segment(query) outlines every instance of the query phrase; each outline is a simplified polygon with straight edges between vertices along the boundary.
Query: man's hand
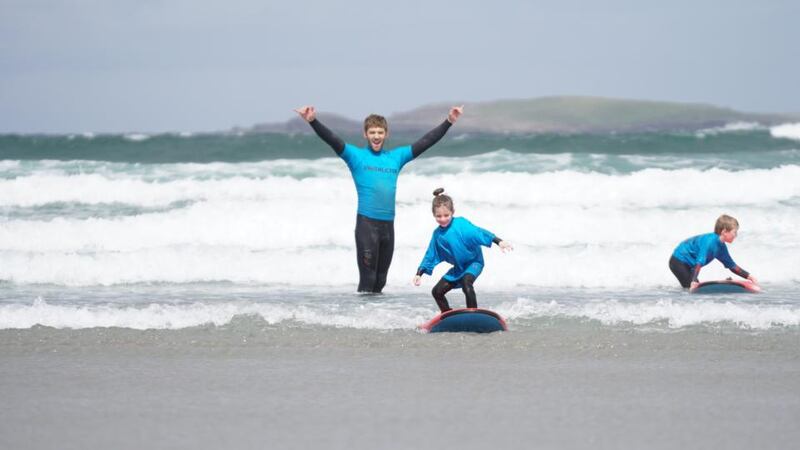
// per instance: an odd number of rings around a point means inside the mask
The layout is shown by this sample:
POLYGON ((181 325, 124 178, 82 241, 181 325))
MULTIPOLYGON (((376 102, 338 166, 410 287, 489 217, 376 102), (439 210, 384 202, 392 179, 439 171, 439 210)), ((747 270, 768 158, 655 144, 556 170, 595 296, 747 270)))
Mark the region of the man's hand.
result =
POLYGON ((314 106, 308 105, 307 106, 303 106, 294 110, 296 112, 305 120, 308 122, 315 120, 316 114, 314 106))
POLYGON ((417 275, 413 278, 412 283, 416 286, 420 286, 421 284, 421 276, 417 275))
POLYGON ((460 106, 455 106, 451 107, 450 111, 449 111, 447 120, 452 124, 454 124, 459 118, 463 113, 464 106, 462 105, 460 106))

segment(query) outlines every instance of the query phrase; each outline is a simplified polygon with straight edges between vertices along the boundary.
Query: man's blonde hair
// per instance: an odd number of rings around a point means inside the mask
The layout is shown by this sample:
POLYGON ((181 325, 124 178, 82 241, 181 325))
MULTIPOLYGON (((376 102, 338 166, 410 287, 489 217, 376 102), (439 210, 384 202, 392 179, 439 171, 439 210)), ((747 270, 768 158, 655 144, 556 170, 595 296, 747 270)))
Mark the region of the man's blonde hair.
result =
POLYGON ((729 215, 723 214, 717 219, 714 230, 715 234, 721 234, 721 232, 726 231, 738 230, 739 226, 738 220, 729 215))
POLYGON ((375 114, 371 114, 365 118, 364 123, 364 133, 370 128, 379 127, 383 129, 388 132, 388 124, 387 120, 383 116, 375 114))

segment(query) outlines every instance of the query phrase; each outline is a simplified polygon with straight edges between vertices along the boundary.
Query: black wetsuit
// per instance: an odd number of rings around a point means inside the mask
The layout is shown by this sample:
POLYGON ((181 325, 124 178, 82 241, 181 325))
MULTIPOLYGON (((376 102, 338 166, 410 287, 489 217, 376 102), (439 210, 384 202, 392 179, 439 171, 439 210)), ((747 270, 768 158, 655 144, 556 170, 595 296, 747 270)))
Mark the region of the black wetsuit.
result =
MULTIPOLYGON (((454 285, 443 278, 432 288, 432 294, 441 312, 445 312, 451 309, 451 308, 445 296, 446 293, 453 289, 454 285)), ((475 278, 472 274, 466 274, 460 281, 466 300, 466 308, 477 308, 477 301, 475 291, 473 285, 475 278)))
POLYGON ((675 257, 671 255, 669 262, 669 267, 671 271, 676 277, 683 288, 689 288, 692 281, 697 281, 697 276, 694 269, 689 265, 679 260, 675 257))
MULTIPOLYGON (((357 214, 355 232, 358 265, 360 278, 358 292, 380 293, 385 285, 394 250, 394 227, 393 220, 382 220, 370 217, 363 214, 357 214)), ((440 140, 446 133, 452 124, 447 120, 426 134, 411 146, 412 159, 417 157, 440 140)), ((340 157, 345 149, 346 143, 316 119, 309 123, 316 134, 334 150, 340 157)))
POLYGON ((355 232, 355 236, 359 274, 359 281, 358 292, 365 292, 380 293, 386 282, 388 271, 392 260, 394 247, 394 221, 385 221, 372 219, 357 213, 355 232))

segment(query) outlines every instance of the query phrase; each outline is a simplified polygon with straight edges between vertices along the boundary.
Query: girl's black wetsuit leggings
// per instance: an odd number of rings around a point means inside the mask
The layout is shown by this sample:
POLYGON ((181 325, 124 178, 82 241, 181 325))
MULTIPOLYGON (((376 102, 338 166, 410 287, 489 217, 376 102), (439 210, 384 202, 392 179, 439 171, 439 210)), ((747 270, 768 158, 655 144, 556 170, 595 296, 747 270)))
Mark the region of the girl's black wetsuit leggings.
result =
POLYGON ((360 277, 358 291, 370 293, 380 293, 385 285, 394 250, 394 232, 393 221, 384 221, 372 219, 359 214, 356 221, 355 236, 359 273, 360 277))
MULTIPOLYGON (((432 288, 432 294, 442 313, 451 309, 445 295, 448 292, 455 286, 443 278, 432 288)), ((467 308, 477 308, 477 303, 476 296, 473 285, 475 278, 472 274, 467 274, 460 280, 466 299, 466 304, 467 308)))

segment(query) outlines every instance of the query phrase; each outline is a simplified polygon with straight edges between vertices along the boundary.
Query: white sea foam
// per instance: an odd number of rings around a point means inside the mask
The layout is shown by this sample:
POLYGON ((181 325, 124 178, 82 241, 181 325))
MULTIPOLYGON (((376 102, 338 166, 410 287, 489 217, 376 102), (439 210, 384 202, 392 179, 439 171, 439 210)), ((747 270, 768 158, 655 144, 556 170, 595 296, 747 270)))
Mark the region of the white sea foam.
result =
MULTIPOLYGON (((117 327, 135 329, 180 329, 207 325, 224 326, 238 316, 256 317, 270 324, 291 323, 303 325, 385 330, 396 329, 413 330, 433 314, 432 307, 381 302, 350 304, 319 304, 295 302, 275 303, 258 303, 243 301, 212 303, 199 302, 176 304, 154 303, 132 306, 112 304, 61 305, 48 303, 38 298, 31 304, 12 304, 0 305, 0 329, 25 329, 38 325, 59 328, 81 329, 99 327, 117 327)), ((784 304, 751 304, 744 302, 703 300, 685 301, 666 299, 631 303, 613 300, 583 302, 547 301, 519 298, 498 305, 494 309, 508 320, 511 329, 522 327, 530 320, 543 319, 572 319, 599 322, 607 326, 627 325, 665 325, 674 329, 695 326, 715 326, 730 324, 740 328, 762 330, 778 327, 800 327, 800 306, 784 304)))
POLYGON ((131 134, 126 134, 122 137, 126 140, 137 142, 145 141, 146 140, 150 139, 151 136, 146 134, 140 133, 129 133, 131 134))
MULTIPOLYGON (((683 169, 679 170, 647 169, 623 175, 561 171, 532 174, 504 172, 472 173, 467 172, 425 175, 411 171, 399 181, 398 202, 415 203, 427 199, 435 186, 443 186, 461 198, 476 202, 532 205, 567 204, 579 206, 680 207, 727 204, 759 204, 783 201, 797 196, 800 191, 800 165, 786 165, 773 169, 760 169, 740 171, 683 169)), ((208 173, 194 173, 190 167, 184 177, 159 181, 144 180, 142 175, 84 174, 37 174, 0 181, 0 206, 32 206, 58 202, 103 203, 120 203, 143 206, 166 205, 178 201, 228 199, 268 200, 281 198, 301 200, 319 198, 324 201, 341 193, 342 188, 352 192, 352 182, 342 167, 328 168, 334 176, 299 177, 290 175, 244 176, 236 175, 207 179, 208 173)), ((143 176, 147 178, 159 175, 150 173, 143 176)), ((318 170, 317 165, 306 170, 318 170)))
POLYGON ((790 123, 776 126, 775 126, 770 129, 770 132, 773 137, 797 140, 800 140, 800 123, 790 123))
POLYGON ((709 128, 700 130, 696 132, 696 136, 702 138, 709 135, 715 135, 723 133, 741 132, 761 130, 766 129, 766 126, 753 122, 732 122, 720 127, 709 128))
MULTIPOLYGON (((753 154, 619 154, 563 153, 552 154, 518 153, 502 149, 468 157, 427 157, 405 167, 402 174, 435 177, 446 175, 471 176, 488 173, 504 174, 513 173, 532 175, 556 172, 622 175, 647 169, 692 169, 701 174, 712 168, 737 172, 751 168, 772 169, 785 165, 796 165, 800 160, 798 149, 775 150, 753 154)), ((72 176, 84 174, 93 174, 116 180, 132 180, 150 182, 165 182, 179 180, 220 180, 239 177, 261 179, 270 177, 313 178, 349 178, 343 162, 338 158, 331 157, 309 160, 281 159, 253 162, 229 163, 224 162, 202 163, 145 164, 79 160, 73 161, 40 160, 36 161, 2 161, 3 164, 17 163, 13 178, 32 176, 72 176)))
POLYGON ((164 206, 178 201, 226 199, 255 199, 264 200, 289 197, 289 190, 297 192, 299 199, 312 194, 314 185, 320 188, 317 192, 323 195, 329 185, 335 185, 331 193, 337 192, 336 185, 347 185, 352 191, 352 182, 346 178, 331 179, 317 178, 301 180, 291 177, 270 177, 263 179, 236 177, 224 179, 199 180, 187 178, 163 182, 147 181, 130 177, 112 177, 95 174, 74 175, 35 175, 4 180, 0 180, 0 206, 34 206, 62 202, 69 202, 89 204, 118 203, 141 206, 164 206))
POLYGON ((800 307, 793 305, 749 304, 745 302, 698 300, 684 302, 667 299, 646 302, 634 303, 610 300, 596 302, 574 303, 535 300, 520 298, 516 302, 503 305, 496 310, 511 320, 538 318, 572 318, 598 321, 606 325, 631 324, 636 325, 665 323, 672 328, 680 328, 697 325, 730 323, 744 328, 755 329, 768 329, 774 327, 795 327, 800 325, 800 307))
POLYGON ((95 305, 52 305, 38 298, 32 305, 15 304, 9 305, 0 305, 0 329, 25 329, 38 325, 59 328, 81 329, 99 327, 116 327, 136 329, 179 329, 207 325, 221 326, 229 323, 235 316, 257 316, 268 323, 273 324, 290 321, 301 324, 364 329, 413 329, 431 315, 429 308, 399 308, 385 305, 363 303, 344 309, 337 305, 271 304, 245 302, 173 304, 151 304, 139 306, 95 305))
MULTIPOLYGON (((39 169, 25 175, 0 180, 0 205, 7 214, 0 223, 0 279, 21 283, 48 283, 83 286, 125 283, 219 281, 329 285, 349 285, 357 278, 353 233, 356 198, 351 178, 335 158, 323 160, 236 164, 191 164, 146 166, 87 163, 85 172, 71 164, 52 162, 38 164, 39 169), (94 204, 91 217, 70 214, 68 208, 94 204), (58 207, 59 216, 43 212, 39 219, 35 211, 58 207)), ((772 282, 792 282, 800 278, 795 268, 800 264, 800 166, 788 165, 772 169, 745 170, 649 169, 621 175, 568 171, 536 173, 469 172, 437 174, 429 168, 448 162, 432 158, 400 178, 397 198, 396 247, 389 285, 405 285, 417 266, 435 226, 430 214, 431 190, 441 185, 456 199, 456 213, 516 244, 516 251, 505 256, 494 249, 486 249, 487 267, 480 281, 484 286, 613 286, 674 284, 665 262, 675 245, 686 237, 710 231, 717 216, 725 212, 738 218, 742 226, 740 236, 730 250, 735 260, 748 270, 772 282)), ((703 276, 727 276, 713 264, 703 271, 703 276)), ((23 171, 21 162, 1 162, 11 172, 23 171)))
MULTIPOLYGON (((221 205, 200 204, 168 213, 139 215, 121 219, 55 220, 46 222, 14 221, 0 224, 0 278, 18 283, 50 283, 68 285, 103 285, 160 281, 181 283, 225 280, 234 282, 303 285, 350 285, 357 277, 353 239, 353 211, 340 211, 341 205, 297 205, 273 202, 269 206, 256 203, 221 205)), ((691 210, 626 212, 612 209, 600 211, 575 208, 543 208, 538 212, 486 207, 464 207, 463 211, 474 223, 486 227, 515 245, 515 251, 504 255, 495 248, 484 250, 487 266, 479 283, 498 288, 520 285, 555 286, 646 286, 674 284, 665 263, 674 246, 683 238, 705 231, 713 225, 714 215, 691 210)), ((800 251, 795 223, 800 220, 791 208, 770 214, 754 213, 757 217, 740 216, 746 229, 731 249, 734 259, 747 269, 772 282, 800 281, 796 269, 800 251)), ((396 249, 389 281, 391 286, 405 285, 419 263, 435 225, 424 205, 402 207, 396 222, 396 249)), ((706 279, 730 275, 715 263, 701 273, 706 279)), ((448 268, 443 263, 426 283, 431 283, 448 268)))

